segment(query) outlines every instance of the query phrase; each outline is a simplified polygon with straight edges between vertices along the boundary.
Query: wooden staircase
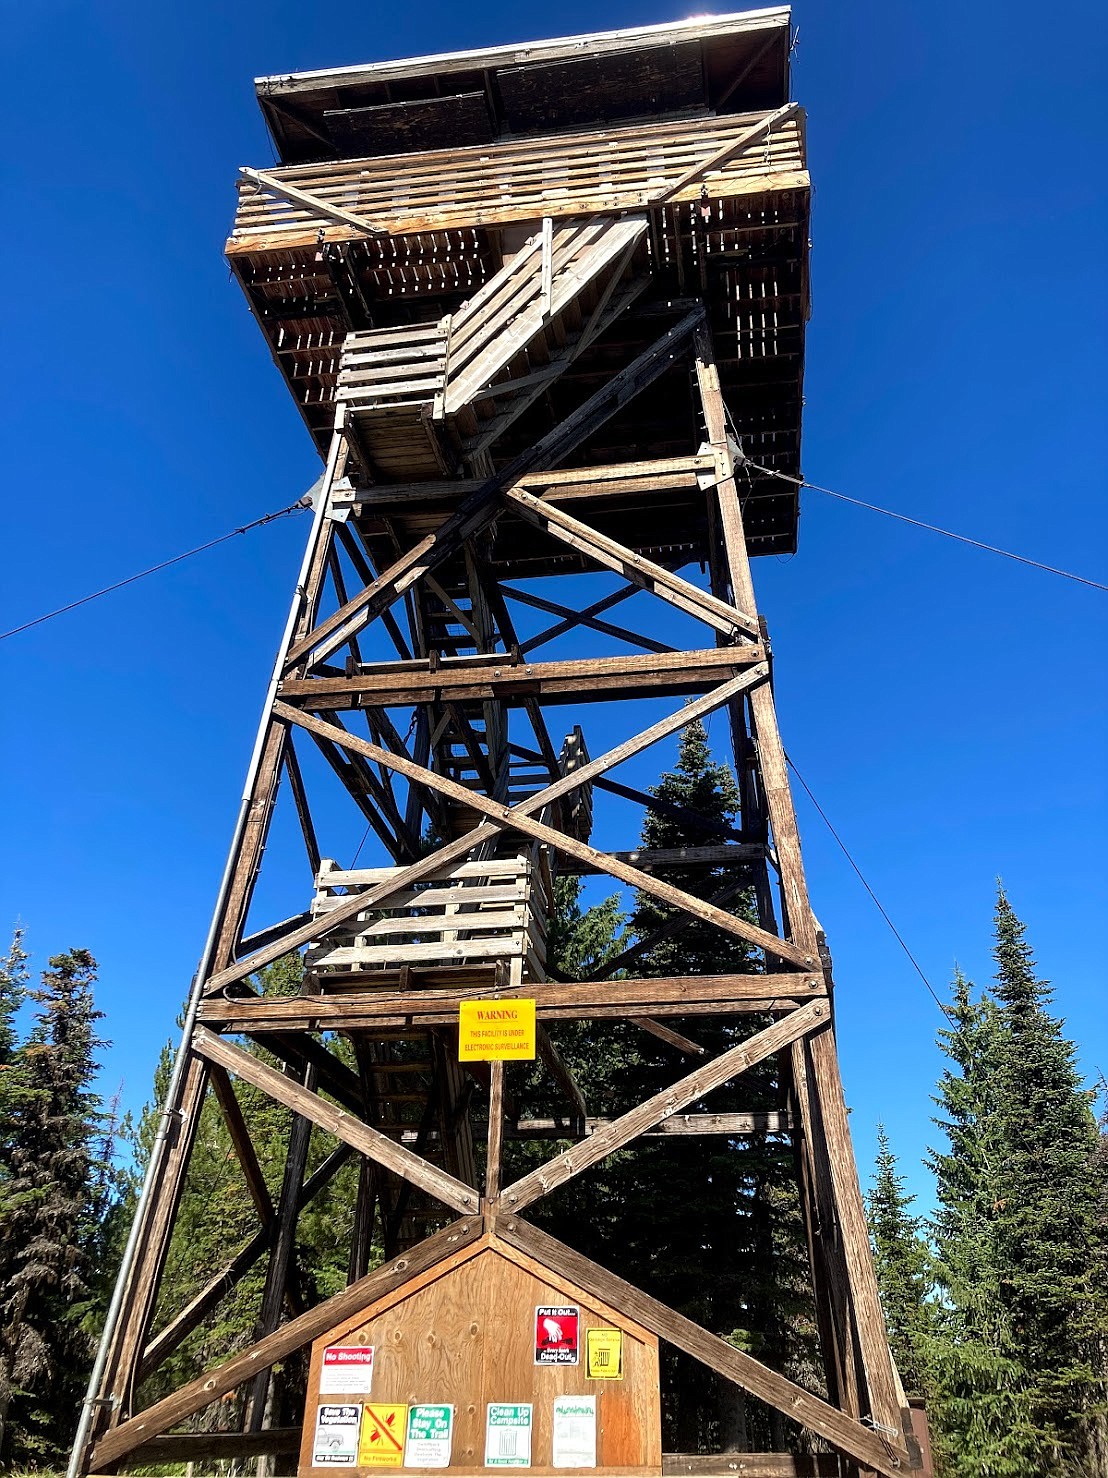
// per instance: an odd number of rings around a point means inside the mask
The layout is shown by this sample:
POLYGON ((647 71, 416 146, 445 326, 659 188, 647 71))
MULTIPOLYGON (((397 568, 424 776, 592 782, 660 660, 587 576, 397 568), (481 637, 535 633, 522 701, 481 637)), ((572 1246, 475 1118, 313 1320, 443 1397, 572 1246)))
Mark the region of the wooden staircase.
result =
POLYGON ((649 281, 648 220, 644 214, 599 217, 555 226, 548 217, 462 309, 438 322, 348 334, 343 350, 335 400, 347 408, 347 425, 372 476, 379 482, 403 483, 453 475, 488 451, 505 431, 635 299, 649 281))

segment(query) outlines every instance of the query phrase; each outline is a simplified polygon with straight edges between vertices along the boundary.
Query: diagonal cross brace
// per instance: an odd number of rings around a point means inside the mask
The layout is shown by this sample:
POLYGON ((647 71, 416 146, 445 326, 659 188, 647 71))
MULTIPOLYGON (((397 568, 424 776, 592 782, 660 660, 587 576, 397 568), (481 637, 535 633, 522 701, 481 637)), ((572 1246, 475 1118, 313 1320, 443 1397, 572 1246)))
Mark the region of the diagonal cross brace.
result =
POLYGON ((143 1443, 213 1403, 228 1392, 343 1321, 474 1243, 482 1235, 483 1225, 480 1217, 471 1217, 455 1223, 271 1333, 106 1433, 93 1449, 89 1471, 100 1474, 143 1443))
POLYGON ((598 1130, 583 1143, 574 1146, 540 1166, 504 1190, 500 1199, 512 1211, 524 1209, 717 1087, 826 1022, 827 1004, 813 1001, 747 1039, 598 1130))
POLYGON ((288 653, 287 667, 293 667, 311 652, 316 663, 325 660, 391 605, 402 591, 408 588, 492 520, 500 506, 496 494, 534 469, 555 465, 668 368, 672 355, 683 346, 703 321, 704 311, 698 305, 545 436, 469 495, 446 522, 400 557, 387 571, 295 644, 288 653))
POLYGON ((312 193, 302 190, 270 173, 242 166, 238 172, 247 180, 270 193, 299 205, 315 214, 355 229, 372 237, 389 236, 388 230, 373 224, 356 215, 331 204, 312 193))
MULTIPOLYGON (((556 1275, 589 1292, 657 1336, 829 1442, 834 1448, 887 1478, 901 1478, 910 1458, 899 1429, 889 1440, 741 1350, 525 1221, 501 1211, 496 1221, 496 1237, 556 1275)), ((742 1453, 727 1455, 733 1459, 742 1459, 742 1453)), ((721 1460, 721 1471, 726 1471, 726 1458, 721 1460)))
POLYGON ((451 1175, 335 1105, 205 1028, 196 1029, 192 1050, 207 1061, 216 1063, 263 1091, 272 1098, 428 1193, 462 1214, 478 1210, 479 1197, 476 1191, 451 1175))
MULTIPOLYGON (((546 804, 552 793, 579 787, 595 766, 615 763, 610 753, 512 808, 413 763, 392 755, 369 742, 278 701, 274 706, 275 715, 310 731, 335 740, 358 753, 396 769, 408 779, 427 786, 485 815, 498 829, 515 829, 654 897, 744 939, 775 956, 807 968, 812 962, 806 953, 781 938, 710 905, 688 893, 534 819, 527 813, 546 804)), ((623 758, 655 741, 640 736, 622 746, 623 758)), ((667 722, 677 729, 689 721, 687 708, 667 722)))

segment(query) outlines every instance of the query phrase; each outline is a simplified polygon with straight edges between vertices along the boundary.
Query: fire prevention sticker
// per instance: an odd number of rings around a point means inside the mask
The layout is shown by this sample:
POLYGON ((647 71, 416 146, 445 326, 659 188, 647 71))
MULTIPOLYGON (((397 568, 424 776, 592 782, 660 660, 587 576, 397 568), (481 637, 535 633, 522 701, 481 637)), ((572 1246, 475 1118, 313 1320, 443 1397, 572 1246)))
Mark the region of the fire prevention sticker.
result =
POLYGON ((579 1337, 580 1311, 577 1306, 537 1306, 535 1313, 535 1353, 534 1360, 536 1365, 576 1365, 579 1361, 579 1337))
POLYGON ((357 1459, 359 1421, 363 1410, 359 1404, 328 1404, 317 1407, 312 1460, 312 1467, 343 1466, 355 1466, 357 1459))
POLYGON ((360 1437, 357 1450, 358 1467, 401 1467, 403 1463, 404 1446, 407 1426, 408 1408, 406 1404, 366 1404, 363 1410, 360 1437))
POLYGON ((331 1346, 324 1350, 320 1374, 319 1390, 321 1395, 349 1394, 368 1395, 372 1389, 374 1347, 360 1347, 331 1346))

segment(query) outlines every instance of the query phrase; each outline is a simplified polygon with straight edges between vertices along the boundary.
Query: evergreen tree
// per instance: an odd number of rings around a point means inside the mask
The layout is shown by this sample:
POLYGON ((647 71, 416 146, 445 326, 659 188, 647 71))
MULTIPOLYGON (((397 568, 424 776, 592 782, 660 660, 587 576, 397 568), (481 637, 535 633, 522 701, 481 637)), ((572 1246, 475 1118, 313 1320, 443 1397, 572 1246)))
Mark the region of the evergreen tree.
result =
POLYGON ((19 1075, 16 1070, 18 1037, 16 1029, 16 1016, 26 997, 26 985, 29 978, 26 953, 22 947, 23 930, 16 928, 6 959, 0 961, 0 1227, 5 1226, 5 1212, 11 1173, 10 1162, 17 1119, 17 1104, 19 1100, 19 1075))
POLYGON ((942 1338, 938 1342, 932 1392, 939 1442, 949 1473, 963 1478, 1047 1478, 1078 1471, 1090 1414, 1103 1404, 1104 1276, 1098 1240, 1098 1214, 1104 1179, 1098 1170, 1096 1125, 1060 1022, 1049 1014, 1050 989, 1037 977, 1023 927, 1001 889, 995 916, 995 987, 984 1000, 973 1001, 968 984, 957 979, 952 1028, 940 1036, 955 1068, 944 1073, 938 1096, 950 1150, 934 1157, 940 1206, 936 1222, 939 1276, 944 1293, 942 1338))
POLYGON ((1000 1027, 995 1056, 993 1109, 997 1143, 995 1224, 1002 1302, 1029 1380, 1032 1420, 1043 1436, 1042 1474, 1059 1471, 1059 1462, 1073 1456, 1075 1433, 1084 1413, 1103 1401, 1105 1390, 1095 1362, 1108 1308, 1096 1251, 1101 1186, 1097 1173, 1098 1136, 1091 1104, 1077 1070, 1073 1045, 1062 1037, 1061 1022, 1049 1013, 1052 995, 1048 982, 1038 979, 1024 929, 1001 887, 995 912, 995 995, 1000 1027))
POLYGON ((47 1465, 63 1456, 74 1427, 92 1347, 90 1330, 105 1220, 113 1192, 99 1099, 92 1089, 99 1039, 94 1025, 102 1015, 92 1003, 97 964, 86 950, 74 950, 50 960, 40 988, 27 993, 39 1008, 29 1039, 14 1048, 9 1034, 5 1072, 10 1127, 2 1147, 4 1196, 0 1229, 0 1457, 11 1463, 47 1465))
MULTIPOLYGON (((217 1101, 210 1092, 203 1105, 173 1230, 153 1325, 158 1331, 231 1262, 259 1231, 259 1218, 217 1101)), ((155 1399, 254 1341, 265 1279, 266 1260, 263 1255, 234 1282, 205 1320, 173 1351, 143 1385, 143 1399, 155 1399)), ((358 1168, 353 1158, 300 1217, 293 1280, 307 1305, 345 1288, 358 1168)), ((292 1114, 260 1090, 239 1080, 234 1086, 266 1184, 275 1205, 279 1200, 292 1114)), ((153 1096, 142 1117, 137 1134, 137 1160, 144 1166, 151 1150, 172 1064, 172 1050, 167 1043, 156 1070, 153 1096)), ((297 953, 281 958, 254 977, 254 984, 265 995, 289 995, 298 990, 303 976, 303 959, 297 953)), ((193 1430, 233 1429, 241 1417, 242 1392, 190 1421, 193 1430)), ((334 1142, 313 1130, 307 1169, 308 1176, 334 1146, 334 1142)), ((271 1054, 248 1042, 244 1048, 269 1065, 282 1066, 271 1054)), ((278 1368, 277 1397, 296 1382, 284 1379, 278 1368)), ((300 1413, 289 1410, 281 1419, 298 1420, 300 1413)))
POLYGON ((910 1212, 915 1197, 907 1193, 883 1124, 877 1126, 878 1151, 873 1185, 867 1200, 867 1210, 875 1263, 875 1268, 892 1351, 905 1389, 910 1395, 923 1394, 925 1387, 925 1371, 933 1317, 929 1300, 931 1280, 929 1250, 921 1232, 923 1221, 910 1212))

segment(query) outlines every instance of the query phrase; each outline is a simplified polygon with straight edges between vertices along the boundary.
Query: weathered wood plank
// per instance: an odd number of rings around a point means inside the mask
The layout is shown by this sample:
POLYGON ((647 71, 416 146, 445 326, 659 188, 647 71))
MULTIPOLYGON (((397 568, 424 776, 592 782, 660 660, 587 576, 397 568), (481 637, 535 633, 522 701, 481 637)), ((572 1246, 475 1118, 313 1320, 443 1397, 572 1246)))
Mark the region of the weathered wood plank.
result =
POLYGON ((723 1452, 718 1454, 663 1454, 662 1471, 664 1478, 839 1478, 841 1470, 839 1458, 832 1454, 815 1454, 723 1452))
POLYGON ((610 701, 614 697, 655 696, 703 691, 724 676, 736 675, 764 660, 765 652, 760 642, 715 649, 542 662, 514 663, 505 655, 445 659, 436 669, 423 661, 372 666, 364 664, 360 674, 350 677, 324 676, 284 680, 279 690, 282 699, 337 711, 368 705, 406 705, 450 699, 458 702, 496 699, 516 706, 536 697, 546 702, 610 701))
POLYGON ((486 816, 499 828, 519 831, 574 858, 601 865, 608 874, 729 933, 735 934, 776 956, 805 967, 814 961, 795 946, 707 903, 653 875, 642 872, 594 848, 533 819, 529 812, 546 804, 546 790, 514 807, 503 805, 412 762, 391 754, 367 741, 277 701, 274 706, 275 715, 374 760, 486 816))
MULTIPOLYGON (((746 1001, 759 1010, 796 997, 822 999, 826 991, 820 972, 802 974, 691 976, 561 983, 548 981, 533 987, 538 1020, 580 1019, 595 1015, 633 1017, 644 1014, 694 1014, 700 1004, 724 1014, 746 1001)), ((324 990, 341 988, 341 994, 259 999, 212 998, 202 1006, 201 1020, 210 1026, 243 1031, 335 1030, 398 1018, 422 1025, 455 1020, 460 1002, 488 992, 489 985, 431 986, 415 991, 382 990, 370 973, 324 978, 318 983, 324 990)))

